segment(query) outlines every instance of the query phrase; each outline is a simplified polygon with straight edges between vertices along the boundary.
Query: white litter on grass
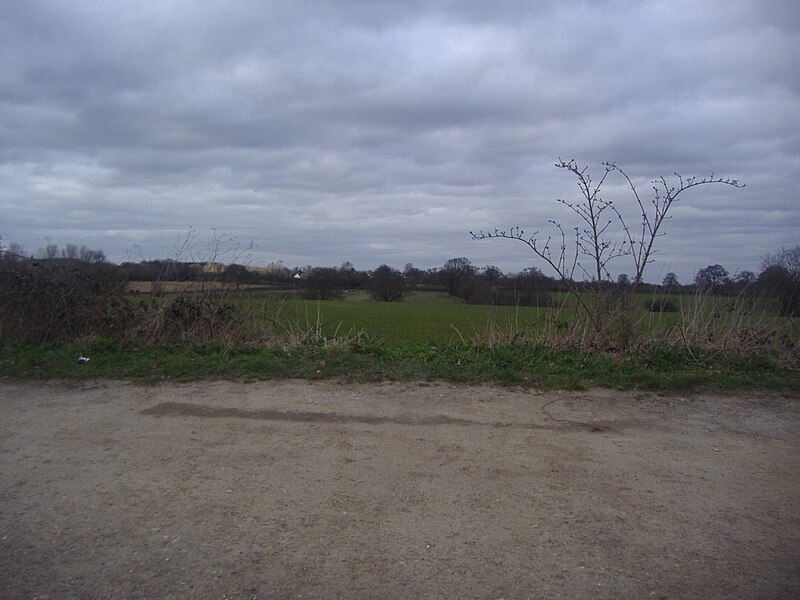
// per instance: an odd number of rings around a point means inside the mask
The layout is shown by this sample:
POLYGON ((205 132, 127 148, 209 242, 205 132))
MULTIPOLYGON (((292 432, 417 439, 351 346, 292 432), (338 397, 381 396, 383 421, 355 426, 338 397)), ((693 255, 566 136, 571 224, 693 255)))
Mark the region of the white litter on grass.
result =
POLYGON ((89 362, 90 359, 86 357, 80 356, 76 358, 76 362, 79 364, 84 364, 88 362, 89 362))

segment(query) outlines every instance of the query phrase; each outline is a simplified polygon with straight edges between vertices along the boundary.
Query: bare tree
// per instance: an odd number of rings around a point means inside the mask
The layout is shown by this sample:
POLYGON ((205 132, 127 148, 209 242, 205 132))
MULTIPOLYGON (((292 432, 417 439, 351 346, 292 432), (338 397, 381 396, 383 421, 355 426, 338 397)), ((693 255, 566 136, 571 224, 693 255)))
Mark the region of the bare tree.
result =
POLYGON ((788 248, 784 248, 763 258, 762 271, 758 278, 758 284, 764 292, 778 300, 781 314, 785 316, 795 316, 800 315, 800 245, 788 248))
POLYGON ((371 296, 376 300, 388 302, 401 300, 405 293, 405 281, 402 274, 397 270, 387 265, 380 265, 372 274, 370 289, 371 296))
POLYGON ((57 245, 53 244, 49 244, 46 248, 38 250, 38 253, 41 258, 55 258, 59 257, 65 259, 76 260, 86 263, 98 263, 105 262, 106 258, 103 250, 95 250, 83 245, 79 245, 68 243, 65 247, 59 250, 57 245))
POLYGON ((451 258, 445 263, 438 273, 440 281, 446 286, 448 294, 453 295, 457 295, 460 288, 477 274, 477 268, 465 257, 451 258))
POLYGON ((669 215, 669 211, 682 193, 697 186, 715 183, 739 188, 745 186, 736 179, 719 178, 714 176, 685 178, 675 172, 677 180, 671 183, 664 177, 652 180, 653 196, 649 203, 643 200, 630 176, 614 162, 603 163, 604 172, 596 183, 589 174, 587 166, 581 166, 573 159, 566 161, 560 158, 555 166, 572 174, 577 181, 580 197, 577 201, 556 200, 575 214, 577 221, 568 237, 566 227, 552 219, 547 219, 557 233, 545 237, 535 230, 531 235, 516 226, 508 230, 496 229, 492 232, 469 232, 473 239, 479 240, 497 238, 516 240, 525 244, 560 277, 597 332, 603 328, 603 314, 608 308, 605 301, 588 302, 573 278, 577 269, 593 282, 601 301, 604 293, 603 282, 612 280, 608 265, 613 261, 626 256, 633 262, 634 272, 628 291, 632 295, 643 279, 645 268, 653 260, 656 239, 664 235, 662 228, 669 215), (635 201, 634 208, 639 215, 639 226, 635 229, 631 227, 614 201, 604 199, 601 193, 608 177, 615 173, 621 175, 628 185, 635 201))
POLYGON ((728 271, 722 266, 718 264, 714 264, 699 270, 695 277, 694 283, 699 288, 705 290, 717 291, 731 281, 728 271))
POLYGON ((79 247, 75 244, 68 243, 61 251, 62 258, 69 259, 78 259, 79 253, 79 247))
POLYGON ((82 245, 77 250, 77 257, 81 262, 92 263, 98 263, 105 262, 106 258, 102 250, 94 250, 82 245))
POLYGON ((566 235, 561 224, 553 220, 547 220, 558 230, 561 241, 557 252, 553 255, 551 235, 542 243, 538 237, 539 231, 528 237, 518 226, 505 231, 471 233, 473 239, 501 238, 514 239, 524 242, 562 278, 572 277, 576 265, 595 282, 611 279, 607 265, 614 259, 625 256, 631 256, 635 269, 632 282, 635 287, 641 283, 646 265, 653 261, 655 239, 664 235, 661 229, 670 209, 682 192, 700 185, 715 183, 739 187, 745 187, 737 179, 715 178, 713 174, 699 179, 695 177, 685 178, 676 173, 677 185, 672 185, 663 177, 653 180, 653 195, 649 208, 642 199, 629 175, 614 163, 603 163, 604 173, 596 184, 587 172, 589 167, 579 167, 574 159, 567 161, 560 159, 556 166, 575 175, 582 198, 576 202, 557 200, 577 215, 582 223, 575 228, 575 250, 573 262, 566 259, 566 235), (638 232, 633 232, 614 202, 603 199, 600 193, 607 178, 612 172, 618 173, 626 180, 634 197, 641 219, 638 232), (613 240, 608 237, 615 223, 622 228, 622 240, 613 240), (580 256, 589 257, 590 265, 583 266, 580 256))
POLYGON ((800 245, 788 248, 784 248, 774 253, 769 254, 762 259, 762 270, 775 266, 782 268, 794 278, 800 282, 800 245))
POLYGON ((40 259, 49 260, 57 258, 59 255, 59 250, 57 244, 48 243, 45 247, 37 249, 36 258, 40 259))
POLYGON ((653 197, 648 203, 643 200, 630 176, 613 162, 603 163, 604 171, 598 182, 593 181, 586 166, 580 167, 574 159, 567 161, 560 159, 555 166, 570 173, 576 178, 581 197, 578 201, 556 200, 578 216, 578 224, 572 228, 573 234, 567 235, 566 228, 559 222, 551 219, 547 220, 557 231, 555 239, 551 234, 544 238, 537 230, 531 236, 517 226, 507 230, 496 229, 492 232, 470 232, 473 239, 505 238, 523 242, 562 279, 596 328, 600 327, 600 315, 588 305, 574 281, 574 275, 577 269, 596 284, 596 290, 602 294, 602 282, 611 280, 609 264, 616 259, 628 256, 632 260, 634 271, 630 287, 631 294, 641 284, 646 267, 653 259, 656 239, 664 235, 661 227, 669 217, 669 211, 682 193, 697 186, 708 184, 721 184, 739 188, 745 186, 735 179, 718 178, 713 175, 701 178, 691 177, 685 178, 675 172, 677 180, 671 183, 663 176, 652 181, 653 197), (621 175, 630 188, 640 220, 638 228, 633 230, 615 203, 602 197, 601 192, 608 177, 614 173, 621 175))
POLYGON ((748 270, 743 270, 735 273, 733 279, 734 283, 742 287, 746 287, 751 285, 755 283, 757 279, 756 273, 748 270))
POLYGON ((680 284, 676 274, 673 272, 668 272, 662 281, 662 286, 668 290, 674 288, 678 287, 680 284))

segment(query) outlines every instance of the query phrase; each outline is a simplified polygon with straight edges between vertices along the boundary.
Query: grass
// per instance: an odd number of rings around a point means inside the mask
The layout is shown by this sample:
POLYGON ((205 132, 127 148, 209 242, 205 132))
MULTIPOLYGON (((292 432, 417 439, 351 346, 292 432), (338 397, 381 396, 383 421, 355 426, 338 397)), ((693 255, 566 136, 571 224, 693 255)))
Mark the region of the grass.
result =
MULTIPOLYGON (((442 292, 414 292, 402 302, 383 303, 370 300, 366 292, 349 292, 343 300, 331 301, 285 300, 282 312, 284 318, 303 325, 315 323, 319 315, 323 332, 328 335, 362 329, 389 345, 444 344, 468 340, 486 341, 491 332, 514 331, 533 336, 541 334, 546 327, 565 329, 575 321, 576 309, 573 299, 566 294, 555 294, 559 306, 553 308, 468 305, 442 292)), ((654 300, 654 295, 643 293, 635 298, 632 313, 637 338, 654 342, 667 338, 680 327, 696 329, 711 323, 719 331, 740 326, 746 321, 748 325, 777 330, 784 328, 791 332, 786 320, 775 316, 768 303, 724 297, 697 297, 690 295, 661 295, 656 298, 673 303, 678 309, 677 313, 651 312, 645 309, 654 300)))
MULTIPOLYGON (((745 311, 730 309, 730 299, 713 298, 705 304, 684 295, 669 299, 682 309, 680 313, 651 313, 645 310, 648 294, 636 299, 636 326, 642 339, 651 340, 633 352, 580 351, 568 346, 561 350, 541 342, 533 333, 568 327, 575 308, 568 303, 562 309, 489 307, 463 304, 440 292, 416 292, 400 303, 373 302, 362 292, 347 294, 343 300, 316 302, 293 299, 281 300, 279 314, 293 332, 311 331, 314 335, 296 337, 301 341, 279 347, 254 347, 216 342, 194 342, 139 344, 88 338, 79 343, 27 345, 8 343, 0 346, 0 376, 31 379, 61 379, 110 378, 142 381, 215 379, 261 380, 279 378, 328 379, 363 382, 390 380, 448 381, 472 384, 487 383, 542 388, 582 388, 598 386, 628 389, 769 389, 800 390, 800 371, 794 366, 763 355, 737 352, 737 346, 688 350, 688 346, 664 337, 684 320, 722 327, 746 314, 750 324, 756 318, 780 330, 782 322, 761 307, 745 311), (75 359, 80 355, 90 357, 88 364, 78 364, 75 359), (519 340, 508 333, 525 332, 519 340)), ((254 311, 267 301, 275 303, 275 296, 246 295, 254 311)))
POLYGON ((252 349, 204 344, 165 345, 142 348, 96 340, 79 345, 5 346, 0 351, 0 374, 8 377, 30 379, 80 379, 107 378, 143 381, 216 379, 263 380, 279 378, 330 379, 353 382, 392 380, 446 381, 470 384, 489 383, 527 387, 577 389, 598 386, 625 389, 775 389, 800 390, 800 372, 767 359, 741 357, 729 354, 708 354, 690 357, 678 347, 660 347, 627 355, 570 351, 557 352, 533 346, 491 348, 459 343, 438 347, 426 345, 398 346, 378 346, 371 348, 305 346, 289 349, 252 349), (89 356, 89 363, 79 365, 75 360, 78 355, 89 356))
POLYGON ((339 301, 323 301, 287 300, 283 309, 284 317, 300 323, 313 322, 320 315, 324 332, 331 336, 337 328, 341 332, 364 329, 387 344, 404 346, 423 343, 444 344, 473 336, 476 328, 491 318, 505 325, 517 321, 531 326, 542 325, 547 315, 553 314, 551 309, 492 307, 443 301, 435 292, 432 302, 425 301, 429 297, 419 293, 407 301, 392 303, 347 299, 339 301))

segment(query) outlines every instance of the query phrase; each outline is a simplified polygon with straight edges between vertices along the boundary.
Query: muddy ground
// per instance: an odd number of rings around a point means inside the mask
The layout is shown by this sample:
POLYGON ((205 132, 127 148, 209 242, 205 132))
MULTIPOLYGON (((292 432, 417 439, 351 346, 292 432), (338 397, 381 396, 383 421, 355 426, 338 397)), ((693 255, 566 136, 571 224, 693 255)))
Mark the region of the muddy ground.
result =
POLYGON ((485 387, 413 384, 354 385, 298 382, 164 384, 152 388, 117 382, 68 383, 2 383, 0 389, 0 598, 800 598, 800 396, 779 394, 659 395, 603 391, 538 393, 485 387))

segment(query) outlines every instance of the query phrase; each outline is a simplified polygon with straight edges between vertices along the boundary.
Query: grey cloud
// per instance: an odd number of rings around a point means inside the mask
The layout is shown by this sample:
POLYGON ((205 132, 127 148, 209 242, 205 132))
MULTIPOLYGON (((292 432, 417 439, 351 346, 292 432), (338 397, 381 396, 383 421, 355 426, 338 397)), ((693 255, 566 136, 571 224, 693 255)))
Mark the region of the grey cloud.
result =
MULTIPOLYGON (((133 245, 156 255, 189 227, 220 229, 258 244, 257 260, 336 264, 348 259, 362 267, 408 262, 431 267, 461 254, 511 270, 531 263, 522 246, 470 241, 468 230, 516 224, 545 231, 547 217, 567 218, 554 199, 576 193, 573 180, 552 166, 558 157, 575 158, 598 172, 604 159, 625 166, 643 191, 651 178, 672 173, 741 177, 749 186, 743 190, 703 188, 683 199, 664 239, 657 269, 669 264, 688 272, 725 257, 755 271, 762 253, 797 242, 798 102, 800 38, 797 9, 785 2, 534 2, 352 2, 210 2, 189 7, 183 3, 8 2, 0 13, 0 111, 0 235, 36 248, 45 239, 101 245, 111 257, 124 257, 133 245)), ((608 195, 624 200, 624 185, 610 181, 608 195)))

